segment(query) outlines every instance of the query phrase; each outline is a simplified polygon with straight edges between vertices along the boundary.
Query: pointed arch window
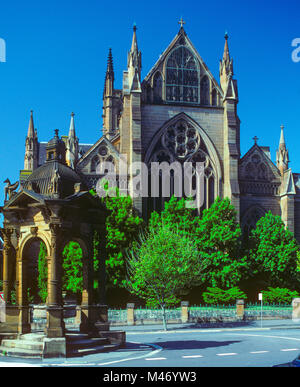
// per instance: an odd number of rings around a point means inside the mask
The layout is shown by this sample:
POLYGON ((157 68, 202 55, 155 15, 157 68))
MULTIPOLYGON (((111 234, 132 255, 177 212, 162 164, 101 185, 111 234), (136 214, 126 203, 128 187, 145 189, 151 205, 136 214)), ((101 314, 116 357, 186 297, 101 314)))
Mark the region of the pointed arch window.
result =
POLYGON ((190 50, 183 46, 180 46, 171 53, 167 61, 166 68, 166 98, 167 102, 199 103, 199 70, 196 59, 190 50))
POLYGON ((161 72, 157 72, 154 77, 153 82, 153 95, 154 103, 160 103, 162 100, 162 77, 160 73, 161 72))
POLYGON ((204 76, 201 81, 200 94, 201 92, 201 104, 204 105, 209 105, 210 93, 210 89, 209 80, 207 76, 204 76))
POLYGON ((212 106, 217 106, 217 94, 216 89, 213 89, 212 92, 212 106))
POLYGON ((253 207, 248 209, 242 219, 242 227, 243 233, 245 238, 248 238, 252 230, 256 228, 256 225, 259 219, 260 219, 264 216, 266 212, 263 208, 256 206, 253 207))
POLYGON ((100 164, 100 161, 98 156, 94 156, 94 157, 91 162, 90 171, 91 173, 95 173, 99 164, 100 164))
MULTIPOLYGON (((170 165, 177 162, 183 167, 185 162, 190 162, 192 165, 192 171, 191 181, 193 190, 197 189, 196 182, 196 163, 202 163, 204 168, 203 187, 204 200, 201 206, 198 210, 201 211, 211 206, 218 194, 218 183, 217 170, 206 145, 198 130, 190 123, 183 119, 181 119, 166 128, 159 139, 154 149, 152 154, 149 158, 149 169, 151 172, 151 163, 156 162, 161 163, 166 162, 170 165)), ((153 210, 160 211, 164 206, 165 201, 170 198, 162 195, 161 184, 168 184, 167 180, 163 182, 160 175, 159 180, 159 192, 158 196, 149 200, 148 207, 149 214, 153 210)), ((180 191, 184 197, 184 176, 171 171, 169 183, 170 183, 170 196, 176 192, 180 191)), ((148 184, 149 192, 149 197, 151 197, 152 187, 151 189, 152 181, 150 176, 148 184)))

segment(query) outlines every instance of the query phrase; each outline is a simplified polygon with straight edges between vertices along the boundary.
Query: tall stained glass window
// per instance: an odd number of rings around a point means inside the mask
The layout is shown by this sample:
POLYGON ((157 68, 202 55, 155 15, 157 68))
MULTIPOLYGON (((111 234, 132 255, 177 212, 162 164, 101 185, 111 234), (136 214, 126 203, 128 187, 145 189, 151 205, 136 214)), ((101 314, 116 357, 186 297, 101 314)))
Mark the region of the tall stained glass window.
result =
POLYGON ((190 50, 185 47, 181 46, 172 52, 168 59, 166 69, 166 100, 169 102, 176 102, 199 103, 199 76, 198 67, 195 59, 190 50))

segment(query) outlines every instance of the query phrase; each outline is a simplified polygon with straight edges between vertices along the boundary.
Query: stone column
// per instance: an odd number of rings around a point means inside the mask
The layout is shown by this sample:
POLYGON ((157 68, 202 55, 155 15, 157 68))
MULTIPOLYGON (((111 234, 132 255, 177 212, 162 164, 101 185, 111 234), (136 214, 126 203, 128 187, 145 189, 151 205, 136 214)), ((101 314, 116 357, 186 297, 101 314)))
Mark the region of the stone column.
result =
POLYGON ((127 325, 135 325, 134 310, 135 304, 133 303, 128 303, 127 306, 127 325))
POLYGON ((243 320, 244 318, 244 300, 242 299, 240 299, 236 301, 236 316, 238 320, 243 320))
POLYGON ((189 302, 187 301, 182 301, 181 304, 181 319, 182 323, 188 323, 189 321, 189 302))
POLYGON ((19 309, 17 305, 11 305, 11 290, 12 286, 10 272, 11 267, 12 249, 11 239, 12 231, 11 229, 1 229, 3 237, 4 242, 3 255, 3 285, 5 305, 4 319, 0 321, 0 332, 7 333, 17 333, 19 328, 19 309))
POLYGON ((105 223, 103 226, 98 228, 99 242, 98 255, 99 265, 98 282, 99 280, 98 287, 98 291, 99 303, 105 305, 106 303, 106 261, 107 257, 106 244, 107 243, 106 236, 106 230, 105 223))
POLYGON ((3 237, 4 244, 3 247, 3 285, 4 299, 6 303, 6 304, 10 304, 11 300, 11 281, 9 273, 10 273, 10 262, 12 250, 12 246, 11 241, 12 230, 3 228, 4 229, 1 229, 3 237))
POLYGON ((18 334, 22 334, 29 333, 31 330, 29 315, 29 311, 27 289, 27 256, 21 256, 19 248, 17 248, 16 255, 16 279, 18 284, 17 287, 17 303, 19 311, 18 334))
POLYGON ((62 280, 62 265, 61 252, 59 248, 59 243, 61 228, 61 224, 50 224, 51 234, 51 253, 49 258, 48 269, 48 289, 47 312, 47 323, 45 332, 48 338, 55 338, 64 337, 64 333, 65 333, 63 317, 62 294, 61 284, 62 280))
POLYGON ((90 332, 94 330, 93 324, 95 323, 97 319, 95 315, 95 311, 93 305, 93 275, 92 258, 89 253, 82 248, 83 256, 83 286, 81 307, 81 314, 80 331, 86 333, 90 332))
POLYGON ((292 315, 293 321, 300 322, 300 298, 294 298, 292 302, 293 310, 292 315))

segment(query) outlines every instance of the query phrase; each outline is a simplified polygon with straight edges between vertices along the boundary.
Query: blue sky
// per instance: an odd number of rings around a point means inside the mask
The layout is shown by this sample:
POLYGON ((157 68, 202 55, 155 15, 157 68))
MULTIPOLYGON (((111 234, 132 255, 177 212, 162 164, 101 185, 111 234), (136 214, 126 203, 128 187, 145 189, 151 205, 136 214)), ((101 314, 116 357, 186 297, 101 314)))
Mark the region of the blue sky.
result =
MULTIPOLYGON (((216 0, 212 2, 167 0, 162 2, 156 0, 149 2, 133 0, 129 2, 115 0, 111 2, 99 0, 73 1, 66 0, 46 2, 29 0, 25 1, 13 1, 1 3, 0 16, 0 38, 5 39, 7 52, 7 62, 0 64, 0 128, 1 132, 0 155, 0 179, 18 180, 18 171, 23 168, 24 145, 31 108, 34 110, 34 120, 40 141, 48 141, 53 135, 54 129, 58 128, 61 134, 67 134, 71 111, 74 111, 77 134, 81 142, 93 144, 101 135, 102 97, 108 50, 112 46, 116 81, 114 86, 121 89, 123 72, 127 64, 127 52, 130 48, 133 22, 137 24, 138 43, 142 54, 142 75, 144 77, 179 30, 178 20, 182 17, 186 22, 185 29, 194 45, 218 81, 219 60, 222 56, 225 30, 229 33, 230 52, 234 60, 235 77, 238 81, 240 102, 238 106, 238 113, 241 120, 241 147, 243 155, 252 145, 254 135, 259 136, 259 145, 270 145, 273 161, 279 140, 281 123, 285 125, 285 135, 290 154, 291 166, 294 172, 300 172, 299 131, 300 107, 300 64, 292 61, 292 40, 300 37, 300 0, 230 1, 216 0)), ((0 189, 0 199, 3 203, 3 193, 0 189)))

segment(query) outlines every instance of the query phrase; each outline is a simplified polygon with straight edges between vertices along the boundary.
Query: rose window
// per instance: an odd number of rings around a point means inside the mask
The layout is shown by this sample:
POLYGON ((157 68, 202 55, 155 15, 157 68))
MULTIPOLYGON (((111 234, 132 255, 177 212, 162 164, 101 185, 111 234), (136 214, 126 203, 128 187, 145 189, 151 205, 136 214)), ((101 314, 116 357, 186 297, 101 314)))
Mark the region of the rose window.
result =
POLYGON ((174 154, 174 156, 180 159, 183 159, 192 154, 196 152, 200 145, 200 137, 197 131, 191 126, 185 122, 181 121, 167 129, 166 133, 162 136, 162 143, 164 147, 174 154))

